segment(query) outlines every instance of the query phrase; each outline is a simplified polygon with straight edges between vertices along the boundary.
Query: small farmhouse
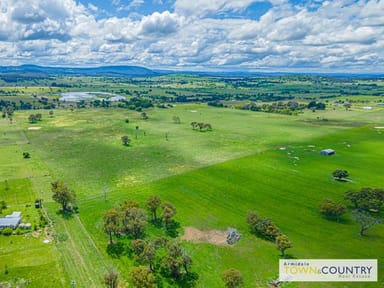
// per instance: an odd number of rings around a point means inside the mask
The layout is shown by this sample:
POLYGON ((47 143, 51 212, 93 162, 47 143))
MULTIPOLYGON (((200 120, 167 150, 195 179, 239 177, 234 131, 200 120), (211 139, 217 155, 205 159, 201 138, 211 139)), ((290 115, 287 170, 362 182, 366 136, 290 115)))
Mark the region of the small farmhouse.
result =
POLYGON ((330 155, 336 154, 334 153, 336 152, 332 149, 325 149, 320 152, 321 155, 327 155, 325 156, 330 155))
POLYGON ((0 229, 8 227, 14 229, 16 229, 20 223, 21 221, 21 212, 14 212, 10 215, 6 215, 5 217, 0 218, 0 229))

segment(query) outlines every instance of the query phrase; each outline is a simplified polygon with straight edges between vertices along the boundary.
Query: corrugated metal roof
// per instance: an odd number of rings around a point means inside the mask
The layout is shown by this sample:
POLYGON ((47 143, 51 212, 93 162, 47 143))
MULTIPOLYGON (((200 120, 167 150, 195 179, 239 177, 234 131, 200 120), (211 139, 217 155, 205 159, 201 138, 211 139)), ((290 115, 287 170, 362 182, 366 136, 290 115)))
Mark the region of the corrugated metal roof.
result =
POLYGON ((10 217, 8 218, 0 218, 0 228, 8 227, 12 227, 13 228, 17 227, 21 220, 21 217, 10 217))
POLYGON ((21 212, 16 211, 11 214, 12 215, 7 215, 3 218, 0 218, 0 228, 10 227, 12 228, 16 228, 19 224, 21 221, 21 212))

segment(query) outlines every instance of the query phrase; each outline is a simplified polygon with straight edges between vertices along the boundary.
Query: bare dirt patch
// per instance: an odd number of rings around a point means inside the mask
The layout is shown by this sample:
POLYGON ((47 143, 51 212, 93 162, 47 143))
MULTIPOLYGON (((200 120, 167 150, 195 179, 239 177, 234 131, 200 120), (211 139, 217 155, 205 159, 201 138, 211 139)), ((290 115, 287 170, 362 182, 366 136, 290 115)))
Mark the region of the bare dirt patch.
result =
POLYGON ((193 227, 185 227, 184 229, 185 233, 184 234, 181 238, 182 240, 196 242, 204 242, 214 244, 216 245, 231 246, 227 243, 227 239, 228 231, 215 230, 211 230, 203 231, 193 227))
POLYGON ((33 127, 28 127, 28 130, 33 130, 31 131, 35 130, 39 130, 43 127, 37 126, 33 127))
POLYGON ((376 129, 384 129, 384 126, 375 126, 377 127, 373 127, 376 129))

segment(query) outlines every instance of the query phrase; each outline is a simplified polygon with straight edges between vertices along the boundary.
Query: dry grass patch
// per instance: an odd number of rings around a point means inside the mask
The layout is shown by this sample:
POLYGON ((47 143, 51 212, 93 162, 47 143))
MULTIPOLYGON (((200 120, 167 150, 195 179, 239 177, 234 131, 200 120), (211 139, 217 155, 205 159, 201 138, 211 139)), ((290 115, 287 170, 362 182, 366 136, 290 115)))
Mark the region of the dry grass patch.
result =
POLYGON ((184 230, 184 234, 181 238, 182 240, 196 242, 204 242, 216 245, 218 245, 231 246, 227 243, 227 239, 228 231, 216 230, 211 230, 203 231, 193 227, 185 227, 184 230))

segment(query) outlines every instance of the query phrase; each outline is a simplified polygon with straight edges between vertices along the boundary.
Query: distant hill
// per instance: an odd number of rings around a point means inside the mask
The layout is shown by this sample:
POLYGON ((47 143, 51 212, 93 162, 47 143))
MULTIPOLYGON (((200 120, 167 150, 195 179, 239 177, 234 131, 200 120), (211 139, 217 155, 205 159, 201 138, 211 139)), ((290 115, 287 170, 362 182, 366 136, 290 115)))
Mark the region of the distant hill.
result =
POLYGON ((158 75, 158 73, 146 68, 137 66, 108 66, 87 68, 65 67, 51 67, 32 65, 23 65, 19 66, 0 66, 0 74, 25 74, 32 75, 30 74, 49 75, 73 75, 96 76, 121 76, 125 77, 144 76, 153 76, 158 75))

